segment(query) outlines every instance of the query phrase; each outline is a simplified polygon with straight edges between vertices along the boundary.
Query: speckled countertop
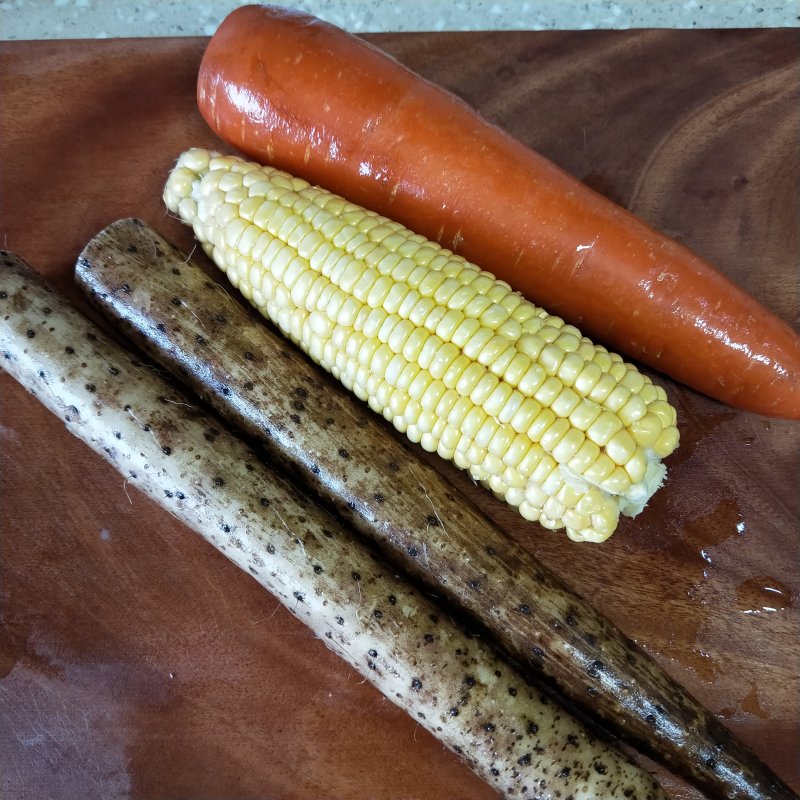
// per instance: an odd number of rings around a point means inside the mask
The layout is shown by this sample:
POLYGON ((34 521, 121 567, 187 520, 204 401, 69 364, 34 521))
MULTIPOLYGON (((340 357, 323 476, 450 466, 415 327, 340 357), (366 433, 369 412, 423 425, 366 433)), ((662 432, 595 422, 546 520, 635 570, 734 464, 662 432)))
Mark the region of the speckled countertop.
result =
MULTIPOLYGON (((290 4, 276 0, 277 4, 294 5, 353 31, 447 30, 635 28, 642 27, 693 28, 793 27, 800 25, 800 4, 795 0, 757 0, 753 3, 734 0, 567 0, 429 0, 420 3, 403 0, 294 0, 290 4)), ((240 3, 233 0, 81 0, 0 0, 0 39, 96 38, 126 36, 151 36, 210 35, 225 15, 240 3)))

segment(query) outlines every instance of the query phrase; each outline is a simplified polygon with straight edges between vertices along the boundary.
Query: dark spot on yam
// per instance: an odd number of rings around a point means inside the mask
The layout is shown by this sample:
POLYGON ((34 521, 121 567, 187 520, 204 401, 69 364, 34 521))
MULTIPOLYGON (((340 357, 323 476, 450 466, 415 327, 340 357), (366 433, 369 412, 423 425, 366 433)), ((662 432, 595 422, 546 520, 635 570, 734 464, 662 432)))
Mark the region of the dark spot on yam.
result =
POLYGON ((500 678, 502 674, 500 670, 495 670, 495 673, 494 673, 497 678, 500 678))
POLYGON ((127 294, 131 294, 131 288, 129 284, 128 283, 124 283, 121 287, 122 291, 127 294))
POLYGON ((27 338, 31 339, 35 337, 35 331, 29 328, 26 332, 27 338))
POLYGON ((559 778, 565 779, 569 777, 571 772, 571 768, 567 766, 566 766, 564 767, 563 767, 559 774, 559 778))
POLYGON ((45 315, 50 315, 52 312, 52 308, 48 307, 50 306, 44 306, 42 310, 45 315))
POLYGON ((476 681, 474 677, 470 675, 466 675, 464 681, 469 687, 473 687, 476 685, 476 681))
POLYGON ((598 677, 600 673, 604 670, 604 663, 598 660, 593 660, 590 664, 587 669, 587 673, 592 677, 598 677))
POLYGON ((185 495, 181 492, 180 491, 176 492, 176 498, 180 500, 184 500, 185 499, 185 495))
POLYGON ((387 599, 390 605, 396 605, 397 601, 397 598, 392 594, 390 594, 387 599))
POLYGON ((657 726, 656 725, 656 718, 654 714, 648 714, 645 718, 646 722, 653 727, 657 726))
POLYGON ((367 663, 368 667, 372 670, 377 670, 377 666, 376 665, 373 661, 369 660, 367 663))
POLYGON ((481 585, 481 584, 480 580, 476 579, 471 579, 468 584, 469 588, 474 589, 479 589, 481 585))
POLYGON ((567 739, 567 743, 572 746, 578 747, 579 743, 578 737, 573 734, 568 734, 567 739))
POLYGON ((115 375, 115 376, 119 374, 119 369, 113 366, 109 366, 108 368, 108 372, 113 375, 115 375))
POLYGON ((68 354, 74 354, 75 352, 74 348, 70 346, 66 346, 65 348, 65 352, 68 354))
POLYGON ((230 394, 230 390, 228 386, 222 385, 221 388, 221 393, 225 396, 229 396, 230 394))
POLYGON ((222 524, 221 527, 223 531, 223 532, 228 533, 231 531, 230 526, 227 524, 222 524))
POLYGON ((381 620, 383 616, 383 612, 379 609, 375 609, 374 613, 373 611, 373 616, 377 619, 381 620))
POLYGON ((227 319, 224 314, 220 313, 219 313, 215 315, 215 319, 218 323, 222 324, 226 324, 227 323, 227 319))
POLYGON ((223 478, 219 477, 215 477, 214 480, 214 484, 219 487, 223 486, 224 482, 223 478))
POLYGON ((91 383, 87 383, 86 385, 85 383, 85 388, 88 392, 93 393, 97 390, 95 385, 91 383))
POLYGON ((178 297, 173 297, 171 301, 172 304, 177 307, 181 306, 184 302, 178 297))
POLYGON ((304 602, 304 596, 302 592, 298 591, 293 591, 293 595, 298 602, 304 602))
POLYGON ((454 717, 459 716, 459 712, 458 708, 454 707, 451 707, 449 711, 449 716, 454 717))
POLYGON ((375 649, 370 649, 367 654, 373 658, 376 658, 378 655, 377 651, 375 649))
POLYGON ((498 769, 494 767, 493 766, 490 770, 491 774, 496 777, 499 776, 500 773, 498 769))
POLYGON ((517 610, 521 613, 525 615, 530 615, 531 611, 530 606, 526 604, 522 604, 518 605, 517 610))
POLYGON ((320 468, 316 464, 312 464, 310 467, 311 472, 315 475, 319 475, 320 473, 320 468))
POLYGON ((357 582, 361 580, 361 574, 354 570, 351 574, 353 580, 357 582))
POLYGON ((166 446, 162 447, 162 452, 166 455, 171 455, 172 451, 170 447, 169 446, 166 446))
POLYGON ((274 555, 276 551, 275 547, 271 544, 267 544, 266 549, 269 555, 274 555))
POLYGON ((596 772, 601 775, 605 775, 607 772, 607 766, 602 762, 597 762, 593 763, 593 767, 596 772))
POLYGON ((517 689, 513 687, 509 687, 508 692, 509 696, 516 696, 517 694, 517 689))
POLYGON ((440 524, 439 519, 434 515, 428 515, 426 519, 426 524, 431 527, 438 527, 440 524))
POLYGON ((244 388, 249 391, 253 389, 254 385, 252 381, 248 381, 244 383, 244 388))
POLYGON ((410 546, 407 550, 408 555, 413 558, 417 557, 419 553, 418 549, 414 546, 410 546))
POLYGON ((362 417, 359 417, 356 422, 356 426, 362 429, 366 427, 368 423, 366 419, 362 417))
POLYGON ((717 763, 716 759, 712 757, 707 757, 709 758, 705 759, 705 764, 708 768, 713 770, 717 768, 717 763))
POLYGON ((337 624, 341 626, 345 625, 344 624, 344 618, 340 616, 337 616, 336 619, 337 624))
POLYGON ((326 425, 331 425, 335 424, 335 422, 334 418, 330 417, 327 417, 325 421, 326 423, 326 425))
POLYGON ((172 270, 172 274, 179 276, 181 275, 181 272, 179 268, 175 267, 172 270))
POLYGON ((322 569, 321 565, 317 564, 318 565, 314 565, 313 569, 316 575, 317 574, 321 574, 323 571, 323 567, 322 569))
POLYGON ((533 655, 540 659, 544 658, 545 654, 545 651, 541 648, 535 645, 532 649, 533 655))
POLYGON ((496 550, 492 547, 487 545, 486 550, 486 551, 489 556, 495 556, 496 554, 496 550))
POLYGON ((196 335, 195 340, 198 344, 203 345, 207 344, 206 343, 206 339, 201 335, 200 334, 196 335))
POLYGON ((527 753, 520 757, 517 761, 518 764, 522 766, 527 766, 531 764, 532 757, 531 759, 531 753, 527 753))
POLYGON ((568 626, 572 627, 575 626, 576 622, 575 618, 572 614, 568 613, 565 617, 565 622, 568 626))
POLYGON ((528 735, 536 735, 539 730, 538 724, 532 721, 529 721, 528 725, 526 730, 528 735))
POLYGON ((300 419, 299 415, 295 414, 290 414, 292 415, 289 415, 290 420, 295 424, 299 424, 301 420, 300 419))
POLYGON ((350 460, 350 455, 348 451, 344 448, 339 448, 338 453, 340 457, 346 460, 350 460))
POLYGON ((138 248, 132 243, 130 243, 127 248, 128 253, 129 252, 134 253, 138 252, 138 248))
POLYGON ((584 634, 584 639, 589 646, 595 646, 596 642, 596 637, 592 634, 588 632, 584 634))
POLYGON ((4 291, 0 291, 0 299, 7 299, 8 296, 6 292, 4 291))
POLYGON ((171 498, 173 497, 173 493, 171 491, 167 490, 166 489, 164 493, 166 497, 171 498))
POLYGON ((392 461, 393 462, 389 462, 388 467, 390 470, 395 472, 399 470, 399 465, 398 467, 397 463, 392 461))
POLYGON ((490 722, 485 724, 484 723, 483 730, 486 732, 490 732, 488 733, 494 732, 496 729, 496 725, 490 722))

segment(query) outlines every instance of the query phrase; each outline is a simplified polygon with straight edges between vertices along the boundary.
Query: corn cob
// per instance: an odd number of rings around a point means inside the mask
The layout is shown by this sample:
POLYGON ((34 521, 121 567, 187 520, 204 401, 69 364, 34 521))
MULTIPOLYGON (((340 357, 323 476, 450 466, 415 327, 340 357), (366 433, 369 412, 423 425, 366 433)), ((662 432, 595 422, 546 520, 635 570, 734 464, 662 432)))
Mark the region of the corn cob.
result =
POLYGON ((305 352, 414 442, 450 461, 518 509, 522 516, 553 530, 561 528, 575 541, 604 541, 614 532, 621 514, 637 515, 666 477, 662 460, 678 446, 676 415, 663 389, 617 355, 583 337, 577 329, 530 303, 508 285, 473 264, 388 219, 279 170, 195 148, 182 154, 163 191, 167 207, 193 228, 200 245, 244 296, 305 352))

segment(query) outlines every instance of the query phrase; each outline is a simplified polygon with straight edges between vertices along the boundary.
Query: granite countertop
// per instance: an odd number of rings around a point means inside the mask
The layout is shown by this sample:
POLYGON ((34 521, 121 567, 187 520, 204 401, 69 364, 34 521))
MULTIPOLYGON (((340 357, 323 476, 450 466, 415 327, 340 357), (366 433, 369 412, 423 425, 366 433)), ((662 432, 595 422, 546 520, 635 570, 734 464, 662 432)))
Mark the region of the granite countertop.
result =
MULTIPOLYGON (((557 0, 427 0, 423 2, 376 0, 294 0, 288 3, 277 0, 277 4, 293 5, 355 32, 435 30, 643 28, 737 28, 796 27, 800 22, 800 11, 795 0, 757 0, 753 2, 717 0, 557 0)), ((0 39, 38 39, 177 36, 211 35, 223 17, 240 3, 233 0, 140 0, 0 0, 0 39)))

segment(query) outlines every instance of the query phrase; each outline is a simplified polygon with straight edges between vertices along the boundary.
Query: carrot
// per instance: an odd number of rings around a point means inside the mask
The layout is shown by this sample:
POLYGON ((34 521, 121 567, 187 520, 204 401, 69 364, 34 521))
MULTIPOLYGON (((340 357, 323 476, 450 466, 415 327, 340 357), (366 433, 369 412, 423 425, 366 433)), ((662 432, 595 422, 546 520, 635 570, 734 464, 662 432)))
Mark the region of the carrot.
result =
POLYGON ((579 326, 584 332, 699 391, 731 405, 765 415, 800 419, 800 336, 707 262, 592 190, 481 117, 461 100, 418 76, 369 44, 307 14, 268 6, 244 6, 229 14, 209 43, 198 74, 198 105, 203 116, 219 136, 251 157, 284 169, 392 218, 481 265, 548 310, 579 326))

